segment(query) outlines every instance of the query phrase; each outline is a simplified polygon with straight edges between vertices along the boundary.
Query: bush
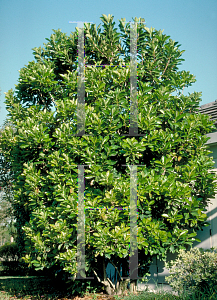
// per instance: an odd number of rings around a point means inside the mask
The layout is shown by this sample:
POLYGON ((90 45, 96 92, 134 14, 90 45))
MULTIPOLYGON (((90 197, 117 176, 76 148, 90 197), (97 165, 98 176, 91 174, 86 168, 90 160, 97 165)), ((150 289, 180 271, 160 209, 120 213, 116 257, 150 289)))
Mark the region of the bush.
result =
POLYGON ((13 275, 17 274, 20 270, 19 261, 19 250, 17 245, 14 241, 14 243, 6 243, 2 246, 0 248, 0 258, 4 260, 2 261, 1 262, 1 266, 3 270, 1 273, 2 273, 2 275, 8 274, 6 275, 13 275))
POLYGON ((1 270, 1 275, 12 275, 10 276, 18 275, 27 275, 31 276, 36 275, 41 275, 42 272, 39 272, 35 271, 33 267, 28 267, 28 264, 23 261, 19 252, 19 249, 17 243, 13 242, 14 243, 6 243, 2 246, 0 248, 0 258, 4 260, 0 262, 0 263, 2 271, 1 270))
POLYGON ((190 251, 184 251, 182 248, 179 252, 178 258, 175 260, 165 264, 166 268, 168 268, 170 275, 165 279, 171 286, 174 290, 182 293, 186 290, 187 293, 191 293, 204 292, 213 288, 217 286, 217 248, 213 248, 206 250, 202 248, 191 248, 190 251))
POLYGON ((18 261, 19 259, 19 251, 18 246, 15 242, 13 243, 6 243, 2 246, 0 248, 0 258, 1 258, 5 261, 18 261))

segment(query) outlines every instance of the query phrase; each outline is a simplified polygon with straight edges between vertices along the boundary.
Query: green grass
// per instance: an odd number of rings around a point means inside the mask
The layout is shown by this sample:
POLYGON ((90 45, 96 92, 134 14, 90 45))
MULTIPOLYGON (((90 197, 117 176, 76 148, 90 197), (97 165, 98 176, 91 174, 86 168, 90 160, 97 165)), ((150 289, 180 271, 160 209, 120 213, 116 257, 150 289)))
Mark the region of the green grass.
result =
POLYGON ((2 276, 0 279, 0 298, 5 300, 12 299, 11 296, 14 299, 53 299, 57 298, 57 295, 62 296, 62 291, 60 284, 62 282, 57 282, 47 277, 43 276, 2 276))
MULTIPOLYGON (((0 300, 8 300, 17 299, 34 300, 38 299, 51 300, 56 300, 64 297, 72 300, 73 296, 66 293, 61 292, 59 288, 58 283, 53 281, 47 277, 43 276, 2 276, 0 279, 0 300)), ((130 292, 128 296, 114 296, 116 300, 120 300, 124 298, 124 300, 170 300, 174 299, 181 300, 217 300, 217 286, 216 289, 208 292, 210 294, 199 294, 199 293, 186 296, 186 293, 178 296, 173 294, 172 292, 166 291, 158 290, 158 292, 142 291, 136 295, 130 292)), ((91 295, 92 299, 96 299, 97 294, 93 293, 89 294, 86 291, 86 295, 91 295)))
POLYGON ((151 292, 145 291, 139 292, 139 294, 137 295, 133 295, 133 294, 126 297, 125 296, 125 300, 170 300, 174 299, 181 300, 216 300, 217 298, 217 288, 216 290, 211 292, 207 295, 208 294, 193 294, 189 296, 189 295, 184 294, 177 296, 179 295, 174 295, 174 294, 168 291, 151 292))

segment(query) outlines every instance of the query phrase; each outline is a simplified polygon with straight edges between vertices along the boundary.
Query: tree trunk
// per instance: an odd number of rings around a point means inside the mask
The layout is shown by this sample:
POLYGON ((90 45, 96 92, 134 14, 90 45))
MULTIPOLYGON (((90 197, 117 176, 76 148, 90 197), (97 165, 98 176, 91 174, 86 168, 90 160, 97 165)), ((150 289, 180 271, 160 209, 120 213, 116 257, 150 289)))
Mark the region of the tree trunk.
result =
POLYGON ((125 292, 127 291, 127 286, 130 280, 131 279, 124 279, 120 281, 118 283, 117 281, 116 289, 115 291, 117 295, 121 295, 125 292))
POLYGON ((115 292, 115 286, 107 276, 106 278, 106 271, 105 260, 105 256, 103 256, 102 259, 102 272, 103 270, 102 274, 103 278, 102 281, 97 274, 95 270, 93 270, 93 271, 96 276, 98 281, 102 283, 104 286, 104 288, 107 294, 109 295, 113 295, 115 292))
POLYGON ((130 281, 130 292, 131 292, 135 293, 137 290, 137 281, 138 280, 134 279, 130 281))
MULTIPOLYGON (((117 284, 116 285, 112 283, 112 281, 107 277, 106 276, 106 271, 105 258, 103 255, 102 260, 103 278, 101 281, 95 270, 93 270, 93 271, 96 276, 98 281, 102 283, 104 286, 105 292, 109 295, 121 295, 127 290, 127 286, 130 281, 130 279, 129 278, 125 279, 121 279, 120 276, 120 264, 115 268, 118 276, 117 284)), ((123 275, 122 276, 123 278, 123 275)))

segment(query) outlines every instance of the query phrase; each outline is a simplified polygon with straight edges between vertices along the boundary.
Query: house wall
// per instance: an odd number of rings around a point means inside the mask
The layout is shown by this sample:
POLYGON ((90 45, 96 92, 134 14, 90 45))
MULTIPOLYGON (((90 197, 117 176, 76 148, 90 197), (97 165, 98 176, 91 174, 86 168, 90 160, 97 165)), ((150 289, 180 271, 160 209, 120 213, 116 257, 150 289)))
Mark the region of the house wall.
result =
POLYGON ((209 145, 209 150, 213 152, 208 156, 212 156, 213 158, 214 163, 215 161, 215 166, 214 164, 213 168, 217 168, 217 145, 216 144, 213 144, 209 145))

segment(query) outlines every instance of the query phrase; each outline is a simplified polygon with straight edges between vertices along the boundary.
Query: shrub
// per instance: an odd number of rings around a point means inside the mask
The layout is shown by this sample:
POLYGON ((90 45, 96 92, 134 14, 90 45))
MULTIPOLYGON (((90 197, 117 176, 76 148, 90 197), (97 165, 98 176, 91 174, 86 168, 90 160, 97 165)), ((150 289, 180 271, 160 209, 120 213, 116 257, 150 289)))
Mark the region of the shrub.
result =
POLYGON ((2 273, 10 275, 11 273, 16 274, 18 271, 19 273, 19 258, 18 251, 19 251, 18 247, 16 243, 5 243, 4 245, 0 247, 0 258, 4 260, 0 262, 3 269, 2 273))
POLYGON ((18 246, 16 242, 12 243, 6 243, 2 246, 0 248, 0 258, 4 260, 0 262, 2 268, 1 275, 36 275, 40 272, 36 272, 33 268, 34 267, 28 267, 28 264, 22 261, 18 246))
POLYGON ((3 258, 5 262, 6 261, 10 261, 12 260, 14 261, 18 261, 19 257, 18 253, 19 253, 18 245, 14 242, 15 243, 6 243, 2 246, 0 248, 0 258, 3 258))
POLYGON ((165 263, 166 268, 168 268, 170 275, 166 277, 166 281, 170 284, 173 289, 177 291, 183 293, 185 289, 187 293, 195 293, 201 291, 203 292, 217 286, 217 248, 213 248, 206 250, 202 248, 191 248, 190 251, 184 251, 182 248, 179 252, 177 259, 168 263, 165 263))

